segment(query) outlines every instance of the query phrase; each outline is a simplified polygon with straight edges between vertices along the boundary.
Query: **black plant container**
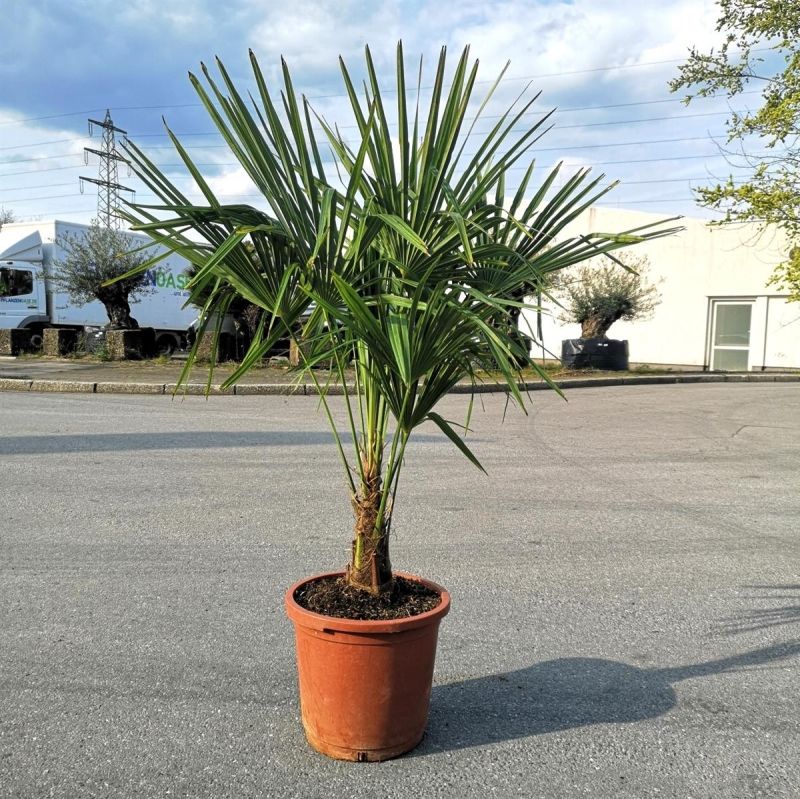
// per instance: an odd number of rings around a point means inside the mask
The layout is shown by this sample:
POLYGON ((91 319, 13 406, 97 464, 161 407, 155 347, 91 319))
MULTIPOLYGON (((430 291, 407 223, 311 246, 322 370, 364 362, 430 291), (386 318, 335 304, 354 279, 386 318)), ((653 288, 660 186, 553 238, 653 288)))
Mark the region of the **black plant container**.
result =
POLYGON ((629 366, 628 341, 603 338, 594 338, 590 339, 571 339, 562 341, 562 360, 564 367, 575 369, 591 368, 608 371, 627 371, 629 366))

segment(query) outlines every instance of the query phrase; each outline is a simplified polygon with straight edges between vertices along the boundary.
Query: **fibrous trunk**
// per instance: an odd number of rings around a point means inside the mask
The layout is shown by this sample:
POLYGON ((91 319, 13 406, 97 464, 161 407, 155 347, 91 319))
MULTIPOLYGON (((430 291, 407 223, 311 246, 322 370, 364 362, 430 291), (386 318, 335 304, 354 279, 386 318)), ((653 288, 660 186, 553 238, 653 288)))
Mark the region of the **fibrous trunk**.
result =
POLYGON ((596 338, 605 338, 608 330, 615 321, 619 318, 618 316, 594 315, 581 320, 581 338, 587 339, 596 338))
POLYGON ((98 297, 105 307, 109 320, 108 328, 112 329, 136 329, 140 326, 131 316, 131 309, 127 297, 119 292, 109 291, 100 292, 98 297))
POLYGON ((389 530, 390 508, 386 508, 382 519, 379 518, 382 495, 380 474, 378 470, 373 469, 365 473, 360 491, 352 500, 355 517, 355 535, 352 545, 352 559, 347 568, 346 578, 349 584, 376 595, 385 591, 391 586, 392 576, 389 554, 389 530))

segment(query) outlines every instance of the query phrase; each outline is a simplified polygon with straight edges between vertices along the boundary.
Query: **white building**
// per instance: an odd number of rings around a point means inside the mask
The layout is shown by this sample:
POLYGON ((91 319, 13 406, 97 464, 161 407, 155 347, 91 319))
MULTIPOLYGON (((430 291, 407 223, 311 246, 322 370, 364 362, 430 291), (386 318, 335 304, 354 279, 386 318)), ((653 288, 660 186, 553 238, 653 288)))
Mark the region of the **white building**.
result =
MULTIPOLYGON (((785 237, 778 231, 759 234, 755 225, 710 227, 705 219, 685 218, 678 222, 687 228, 676 235, 632 247, 630 252, 648 257, 650 263, 649 280, 657 281, 662 300, 649 320, 614 323, 608 338, 629 340, 630 363, 732 371, 800 368, 800 303, 788 303, 784 294, 767 285, 775 265, 785 260, 788 249, 785 237)), ((564 233, 568 236, 593 231, 620 232, 657 220, 662 216, 595 206, 584 214, 564 233)), ((580 338, 580 325, 560 322, 556 306, 542 318, 543 358, 560 357, 562 339, 580 338)), ((536 312, 524 311, 525 323, 536 331, 536 312)))

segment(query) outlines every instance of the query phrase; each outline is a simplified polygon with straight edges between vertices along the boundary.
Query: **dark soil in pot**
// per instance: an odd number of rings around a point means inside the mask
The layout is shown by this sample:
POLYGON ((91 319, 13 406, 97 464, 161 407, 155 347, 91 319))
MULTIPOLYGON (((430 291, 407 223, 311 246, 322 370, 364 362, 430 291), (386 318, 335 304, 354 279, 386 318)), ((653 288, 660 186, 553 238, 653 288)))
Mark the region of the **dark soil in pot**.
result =
POLYGON ((305 583, 295 592, 294 599, 302 607, 312 612, 334 617, 361 620, 381 620, 406 618, 430 611, 440 603, 441 598, 439 594, 421 583, 396 575, 391 589, 378 597, 348 585, 342 576, 329 576, 305 583))

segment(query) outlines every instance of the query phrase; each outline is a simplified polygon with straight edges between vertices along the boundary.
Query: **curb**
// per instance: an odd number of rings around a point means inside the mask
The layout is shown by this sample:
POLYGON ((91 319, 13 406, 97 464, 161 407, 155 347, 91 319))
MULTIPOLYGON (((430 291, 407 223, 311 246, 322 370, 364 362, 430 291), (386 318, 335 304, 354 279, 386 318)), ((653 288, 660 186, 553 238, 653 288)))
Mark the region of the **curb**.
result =
MULTIPOLYGON (((594 378, 570 378, 554 381, 560 389, 603 387, 630 385, 693 384, 700 383, 757 383, 800 382, 800 373, 735 373, 727 374, 705 373, 688 373, 669 375, 646 375, 594 378)), ((54 380, 44 380, 25 378, 1 378, 0 391, 47 393, 147 394, 168 395, 172 396, 177 385, 173 383, 93 382, 54 380)), ((244 384, 224 389, 217 383, 208 388, 204 383, 189 383, 178 389, 177 395, 201 396, 206 395, 271 395, 290 396, 299 395, 318 396, 317 388, 312 384, 244 384)), ((474 387, 466 384, 460 384, 453 387, 450 393, 457 394, 507 392, 507 388, 493 384, 479 384, 474 387)), ((550 386, 542 381, 518 383, 522 391, 548 390, 550 386)), ((331 385, 326 393, 331 396, 344 395, 342 385, 331 385)))

